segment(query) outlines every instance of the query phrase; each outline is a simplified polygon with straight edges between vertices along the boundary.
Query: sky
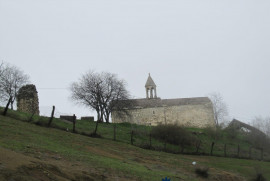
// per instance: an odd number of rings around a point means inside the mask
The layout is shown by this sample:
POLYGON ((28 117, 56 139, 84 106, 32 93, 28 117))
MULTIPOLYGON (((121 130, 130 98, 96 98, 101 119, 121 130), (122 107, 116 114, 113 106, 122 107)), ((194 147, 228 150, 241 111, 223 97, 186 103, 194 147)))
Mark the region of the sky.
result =
POLYGON ((255 116, 270 117, 270 86, 269 82, 270 72, 270 0, 264 0, 165 0, 41 0, 0 0, 0 60, 17 66, 30 76, 31 83, 35 84, 38 91, 41 113, 49 116, 52 105, 56 106, 57 114, 74 114, 78 116, 97 116, 94 112, 89 109, 75 104, 70 98, 70 84, 78 79, 89 70, 106 71, 117 74, 120 79, 124 79, 128 84, 127 88, 130 92, 133 98, 145 98, 145 90, 144 86, 149 72, 157 85, 157 95, 163 99, 207 96, 210 92, 218 92, 222 95, 229 109, 230 117, 238 119, 244 122, 250 122, 255 116))

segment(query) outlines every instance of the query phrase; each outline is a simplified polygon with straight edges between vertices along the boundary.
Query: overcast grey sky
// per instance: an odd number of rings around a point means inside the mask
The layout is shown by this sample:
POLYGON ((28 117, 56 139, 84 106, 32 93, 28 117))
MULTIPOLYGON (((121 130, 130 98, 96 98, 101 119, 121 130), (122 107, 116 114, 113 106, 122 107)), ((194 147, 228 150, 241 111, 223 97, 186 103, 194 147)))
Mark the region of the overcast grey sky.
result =
POLYGON ((60 113, 71 114, 75 113, 79 116, 92 114, 87 109, 74 105, 69 99, 70 93, 68 89, 70 83, 77 80, 84 73, 90 69, 98 71, 107 71, 118 74, 119 78, 127 80, 128 88, 134 98, 145 98, 145 92, 144 86, 149 72, 157 85, 158 97, 167 98, 200 97, 212 92, 220 92, 228 105, 231 117, 237 118, 247 123, 255 116, 270 116, 270 86, 269 82, 270 72, 270 0, 264 0, 107 0, 22 0, 0 0, 0 60, 15 64, 31 77, 31 82, 38 87, 41 111, 50 110, 53 104, 60 113), (41 89, 43 88, 59 88, 57 89, 41 89))

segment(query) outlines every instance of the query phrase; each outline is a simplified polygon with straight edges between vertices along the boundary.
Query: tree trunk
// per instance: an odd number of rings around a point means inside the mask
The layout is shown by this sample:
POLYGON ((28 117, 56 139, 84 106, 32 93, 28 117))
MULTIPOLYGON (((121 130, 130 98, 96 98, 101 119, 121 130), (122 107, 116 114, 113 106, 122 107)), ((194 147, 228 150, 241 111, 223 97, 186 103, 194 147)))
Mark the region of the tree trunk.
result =
POLYGON ((104 122, 104 112, 102 108, 101 110, 101 118, 100 122, 104 122))
POLYGON ((31 122, 33 117, 35 113, 36 112, 32 113, 28 121, 31 122))
POLYGON ((52 111, 51 116, 48 123, 48 127, 50 127, 53 119, 54 117, 55 107, 54 105, 52 111))
POLYGON ((13 105, 13 101, 10 102, 11 110, 14 110, 13 105))
POLYGON ((263 161, 263 156, 264 152, 263 148, 261 148, 261 161, 263 161))
POLYGON ((250 145, 249 152, 249 159, 251 159, 251 155, 252 147, 250 145))
POLYGON ((227 157, 226 148, 226 143, 224 146, 224 157, 227 157))
POLYGON ((93 135, 97 135, 97 131, 99 122, 101 122, 102 116, 100 112, 100 109, 96 109, 98 120, 97 118, 95 129, 93 133, 93 135))
POLYGON ((8 109, 9 106, 11 102, 12 98, 12 95, 9 99, 7 104, 4 110, 3 115, 4 116, 6 116, 8 109))
POLYGON ((76 120, 76 116, 77 115, 73 114, 73 133, 77 132, 76 131, 75 128, 76 120))
POLYGON ((105 119, 106 123, 109 123, 109 120, 110 114, 107 110, 106 112, 105 119))
POLYGON ((100 121, 101 120, 97 120, 96 123, 95 129, 93 134, 96 135, 97 134, 98 124, 100 121))

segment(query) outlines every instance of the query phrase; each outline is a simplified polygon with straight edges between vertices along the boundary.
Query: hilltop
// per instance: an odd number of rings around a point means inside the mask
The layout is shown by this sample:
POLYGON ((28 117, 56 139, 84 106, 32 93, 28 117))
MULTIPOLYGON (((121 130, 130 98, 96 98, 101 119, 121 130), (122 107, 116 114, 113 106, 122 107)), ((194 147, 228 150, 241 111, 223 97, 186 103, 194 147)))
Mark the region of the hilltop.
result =
MULTIPOLYGON (((118 125, 119 129, 117 141, 113 141, 112 136, 112 132, 108 132, 113 125, 101 124, 99 128, 103 138, 94 138, 85 135, 70 133, 72 125, 54 118, 53 122, 55 127, 65 126, 69 129, 61 129, 42 127, 47 118, 35 116, 31 123, 25 121, 28 115, 14 111, 10 111, 7 117, 0 116, 0 180, 47 180, 142 180, 160 180, 167 177, 174 181, 177 180, 205 180, 195 174, 195 167, 192 162, 196 162, 198 167, 209 168, 209 178, 206 180, 249 180, 255 177, 257 168, 268 179, 270 179, 270 163, 262 161, 211 156, 206 156, 175 154, 145 149, 129 144, 129 140, 128 130, 136 125, 130 125, 126 124, 118 125)), ((83 129, 90 130, 93 123, 83 123, 78 121, 78 130, 83 129)), ((151 128, 137 126, 137 129, 149 129, 151 128)))

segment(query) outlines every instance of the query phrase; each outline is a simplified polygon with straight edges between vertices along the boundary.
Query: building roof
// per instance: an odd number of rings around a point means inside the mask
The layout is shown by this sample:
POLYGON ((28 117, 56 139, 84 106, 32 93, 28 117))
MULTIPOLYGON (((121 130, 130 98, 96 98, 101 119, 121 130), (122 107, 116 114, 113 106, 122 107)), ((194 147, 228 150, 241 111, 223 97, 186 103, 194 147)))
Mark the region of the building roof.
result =
POLYGON ((263 132, 258 129, 254 127, 249 125, 249 124, 244 123, 236 119, 233 119, 228 126, 228 127, 232 127, 238 129, 245 128, 253 132, 254 133, 258 134, 262 136, 266 136, 263 132))
POLYGON ((211 103, 210 99, 207 97, 197 97, 193 98, 186 98, 168 99, 162 99, 158 98, 154 99, 135 99, 131 100, 132 102, 132 108, 143 108, 162 107, 176 106, 187 105, 197 105, 211 103))
POLYGON ((150 87, 148 86, 152 87, 150 86, 155 87, 156 87, 156 85, 150 75, 150 72, 147 80, 147 81, 145 85, 145 87, 150 87))

